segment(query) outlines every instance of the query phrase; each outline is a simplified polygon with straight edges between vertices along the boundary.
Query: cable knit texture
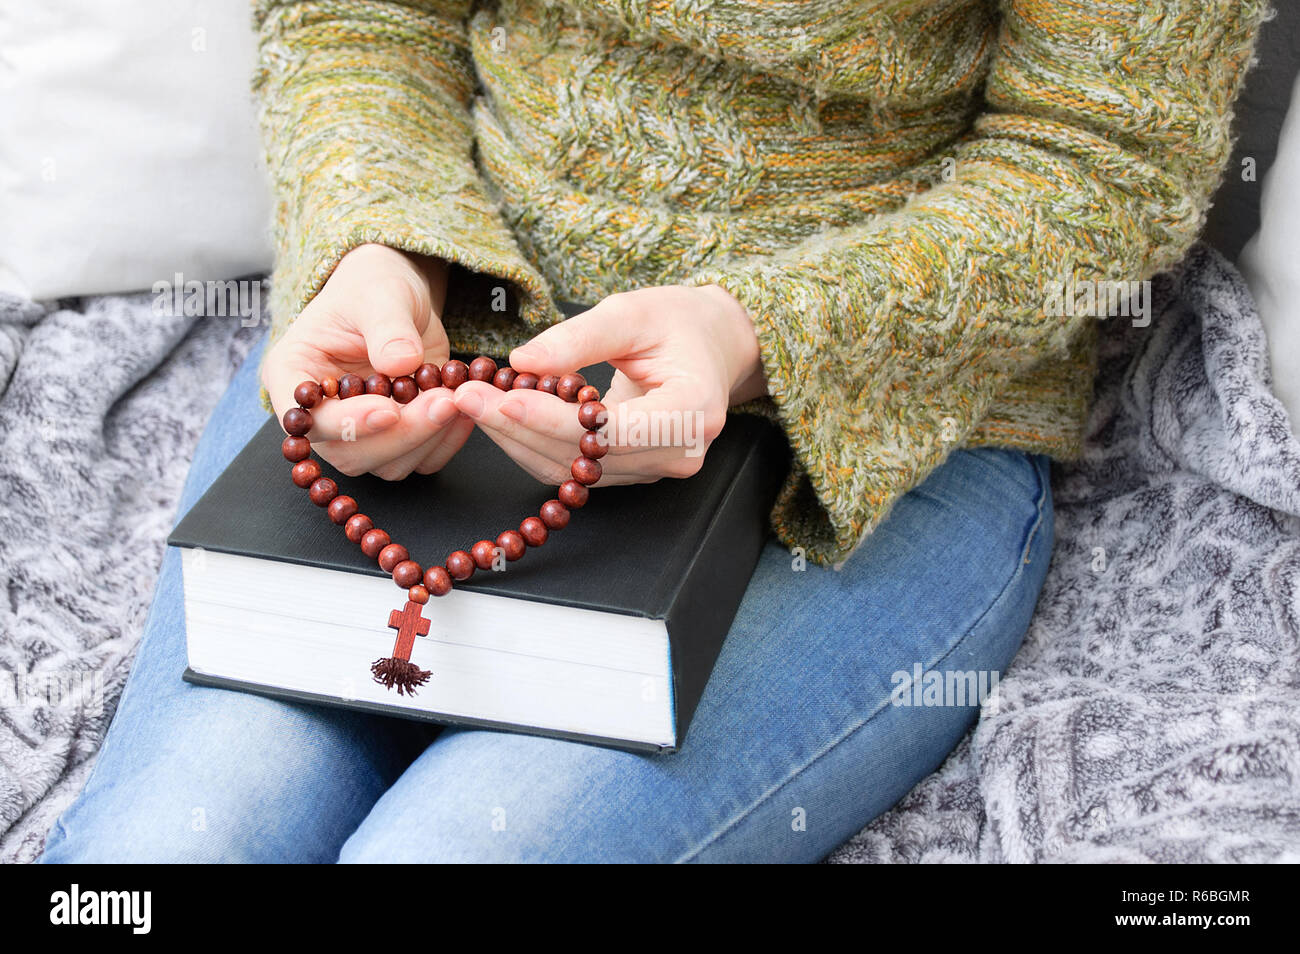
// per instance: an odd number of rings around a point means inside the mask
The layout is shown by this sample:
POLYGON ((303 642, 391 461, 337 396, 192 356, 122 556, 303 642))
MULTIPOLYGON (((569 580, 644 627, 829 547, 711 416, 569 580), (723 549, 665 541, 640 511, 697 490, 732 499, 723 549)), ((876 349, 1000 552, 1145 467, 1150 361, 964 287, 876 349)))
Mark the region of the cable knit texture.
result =
POLYGON ((377 0, 262 1, 255 6, 261 53, 256 82, 277 203, 278 260, 272 307, 278 333, 312 298, 345 252, 368 240, 456 263, 445 321, 454 349, 501 354, 560 318, 556 299, 592 303, 616 291, 661 284, 719 284, 735 295, 755 322, 771 397, 746 407, 779 419, 794 450, 794 465, 771 516, 779 539, 820 562, 841 562, 888 512, 890 505, 960 446, 1009 445, 1066 458, 1077 456, 1095 367, 1096 317, 1053 314, 1053 283, 1145 280, 1178 262, 1198 235, 1231 149, 1231 105, 1249 65, 1258 26, 1270 14, 1265 0, 686 0, 539 0, 388 2, 377 0))

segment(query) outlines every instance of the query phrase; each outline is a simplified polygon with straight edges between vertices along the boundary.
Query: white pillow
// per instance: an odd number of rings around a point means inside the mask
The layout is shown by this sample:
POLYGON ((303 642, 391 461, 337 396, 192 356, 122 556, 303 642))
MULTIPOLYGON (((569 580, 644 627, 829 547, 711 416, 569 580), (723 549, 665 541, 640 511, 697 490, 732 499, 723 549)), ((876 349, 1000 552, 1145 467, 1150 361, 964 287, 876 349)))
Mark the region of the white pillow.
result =
POLYGON ((109 4, 99 0, 0 0, 0 288, 36 299, 150 289, 156 281, 229 279, 270 269, 269 189, 261 162, 250 83, 255 53, 249 3, 243 1, 137 0, 109 4))
POLYGON ((1262 184, 1260 229, 1242 249, 1237 264, 1251 290, 1267 335, 1274 393, 1288 410, 1293 432, 1300 438, 1300 80, 1298 76, 1279 139, 1276 157, 1262 184))

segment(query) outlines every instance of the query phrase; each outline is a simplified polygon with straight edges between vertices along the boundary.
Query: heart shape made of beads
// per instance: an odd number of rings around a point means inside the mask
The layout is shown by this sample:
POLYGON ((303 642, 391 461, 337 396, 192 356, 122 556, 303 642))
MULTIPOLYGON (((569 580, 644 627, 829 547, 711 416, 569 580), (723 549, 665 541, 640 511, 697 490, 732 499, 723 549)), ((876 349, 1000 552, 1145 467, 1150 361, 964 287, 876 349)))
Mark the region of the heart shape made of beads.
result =
POLYGON ((609 418, 598 390, 577 373, 540 376, 499 365, 490 357, 480 356, 467 363, 453 358, 440 366, 427 362, 410 375, 393 378, 377 373, 364 378, 354 373, 300 383, 293 394, 297 405, 285 412, 280 421, 287 435, 282 444, 282 455, 293 464, 291 477, 295 485, 308 491, 311 502, 324 509, 330 520, 343 528, 345 535, 408 592, 404 609, 391 611, 388 626, 398 631, 393 653, 370 664, 374 681, 401 694, 413 695, 432 675, 410 661, 415 637, 428 634, 429 622, 422 613, 431 596, 445 596, 458 581, 468 580, 476 570, 492 569, 500 553, 507 562, 520 559, 528 549, 543 546, 551 531, 566 528, 572 511, 583 507, 589 498, 589 487, 600 479, 603 470, 599 461, 609 449, 598 431, 609 418), (503 531, 493 540, 481 539, 467 550, 454 550, 442 564, 425 568, 411 558, 408 550, 361 512, 355 498, 341 493, 335 480, 323 475, 321 465, 311 457, 311 445, 307 435, 314 425, 312 410, 328 399, 345 399, 364 394, 386 396, 406 405, 422 391, 442 386, 454 391, 468 381, 486 381, 501 390, 536 389, 576 404, 578 420, 585 430, 570 469, 571 477, 560 484, 555 497, 542 503, 537 515, 526 517, 517 528, 503 531))

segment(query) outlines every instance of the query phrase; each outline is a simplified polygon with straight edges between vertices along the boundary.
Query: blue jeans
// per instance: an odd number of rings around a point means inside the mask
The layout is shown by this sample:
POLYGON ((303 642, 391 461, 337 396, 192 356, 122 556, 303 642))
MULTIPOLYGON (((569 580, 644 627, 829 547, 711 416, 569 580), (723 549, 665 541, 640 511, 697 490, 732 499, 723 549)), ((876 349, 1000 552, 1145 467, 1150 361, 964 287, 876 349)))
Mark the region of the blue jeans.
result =
MULTIPOLYGON (((179 553, 168 550, 136 661, 90 780, 47 837, 45 862, 816 861, 884 811, 942 762, 978 715, 978 699, 936 695, 942 704, 898 705, 926 701, 900 677, 932 671, 955 688, 956 674, 1002 672, 1019 648, 1045 577, 1053 543, 1048 459, 1011 450, 958 450, 921 485, 898 501, 890 517, 838 572, 810 565, 800 572, 786 549, 767 544, 680 753, 648 755, 519 734, 448 728, 184 684, 186 654, 179 553)), ((256 352, 233 380, 198 448, 180 505, 186 511, 266 419, 257 401, 256 352)))

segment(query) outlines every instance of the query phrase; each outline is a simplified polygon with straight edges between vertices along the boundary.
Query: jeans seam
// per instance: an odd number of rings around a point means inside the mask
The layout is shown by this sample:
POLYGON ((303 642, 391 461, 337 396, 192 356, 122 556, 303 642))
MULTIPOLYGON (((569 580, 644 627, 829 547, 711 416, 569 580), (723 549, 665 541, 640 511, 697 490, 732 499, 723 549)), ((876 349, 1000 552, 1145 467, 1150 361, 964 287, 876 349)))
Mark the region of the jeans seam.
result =
MULTIPOLYGON (((864 718, 848 728, 775 785, 694 847, 679 857, 675 863, 689 862, 705 850, 715 844, 764 804, 815 764, 864 728, 888 706, 887 699, 864 718)), ((1041 526, 1050 486, 1035 463, 1034 469, 1039 481, 1039 488, 1035 518, 1028 531, 1026 542, 1016 566, 996 596, 953 644, 926 665, 926 672, 940 664, 957 650, 1003 598, 1015 580, 1023 574, 1029 552, 1041 526)))

